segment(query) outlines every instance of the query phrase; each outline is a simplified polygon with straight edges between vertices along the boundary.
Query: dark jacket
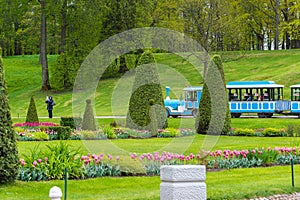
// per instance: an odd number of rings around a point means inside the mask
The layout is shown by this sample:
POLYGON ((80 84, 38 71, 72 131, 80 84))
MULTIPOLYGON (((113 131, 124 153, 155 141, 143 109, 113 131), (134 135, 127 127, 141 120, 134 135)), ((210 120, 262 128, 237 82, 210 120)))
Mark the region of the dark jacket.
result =
POLYGON ((44 102, 47 103, 47 110, 53 110, 53 107, 55 104, 51 96, 49 96, 49 98, 44 102))

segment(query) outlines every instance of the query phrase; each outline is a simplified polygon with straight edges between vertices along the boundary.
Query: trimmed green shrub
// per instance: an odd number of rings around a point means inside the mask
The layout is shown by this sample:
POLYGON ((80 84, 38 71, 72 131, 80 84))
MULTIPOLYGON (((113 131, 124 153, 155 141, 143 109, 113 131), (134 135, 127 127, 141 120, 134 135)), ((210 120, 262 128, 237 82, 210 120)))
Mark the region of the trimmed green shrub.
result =
POLYGON ((96 130, 96 126, 95 122, 94 115, 91 103, 91 101, 92 100, 88 99, 86 101, 86 106, 83 118, 82 125, 82 130, 89 130, 94 131, 96 130))
POLYGON ((205 78, 205 82, 203 88, 202 95, 199 106, 199 111, 196 116, 195 125, 196 132, 202 134, 213 134, 217 135, 221 134, 226 135, 230 130, 231 122, 231 118, 228 104, 228 100, 226 97, 226 83, 224 74, 223 67, 220 56, 216 55, 217 56, 213 56, 212 60, 209 64, 205 78))
POLYGON ((158 133, 158 137, 166 138, 167 137, 179 137, 181 136, 180 131, 174 128, 166 128, 166 129, 161 131, 158 133))
POLYGON ((265 130, 264 128, 263 134, 264 132, 264 136, 270 137, 275 136, 281 136, 280 133, 280 129, 272 128, 266 128, 265 130))
POLYGON ((96 139, 97 137, 95 132, 87 130, 83 130, 79 131, 79 132, 81 139, 96 139))
POLYGON ((167 121, 164 104, 162 92, 157 71, 156 67, 155 60, 151 52, 147 51, 148 52, 144 52, 140 58, 138 63, 140 67, 137 67, 136 70, 135 81, 132 90, 132 94, 130 98, 129 107, 126 120, 126 127, 133 129, 148 130, 152 132, 152 134, 156 133, 157 135, 157 130, 153 129, 162 129, 167 127, 167 121))
POLYGON ((35 97, 31 96, 30 102, 27 113, 26 118, 26 122, 39 122, 38 115, 37 116, 37 111, 35 103, 34 98, 35 97))
POLYGON ((237 129, 236 129, 234 133, 236 134, 234 135, 241 136, 253 136, 254 134, 254 130, 253 129, 245 128, 239 128, 237 129))
POLYGON ((81 127, 82 119, 83 118, 77 117, 61 117, 60 125, 63 126, 68 126, 72 128, 72 129, 79 128, 81 127))
POLYGON ((57 134, 58 139, 62 140, 66 140, 70 139, 71 133, 71 128, 67 126, 66 127, 62 126, 52 126, 50 127, 40 127, 41 131, 47 131, 45 130, 51 131, 55 131, 57 134))
POLYGON ((300 125, 290 124, 289 126, 288 124, 287 131, 287 135, 290 137, 299 137, 300 135, 300 125))
POLYGON ((105 134, 108 139, 116 139, 117 137, 115 133, 115 131, 113 127, 109 126, 104 126, 102 129, 104 134, 105 134))
POLYGON ((0 47, 0 103, 1 101, 0 108, 0 152, 0 184, 12 182, 17 178, 19 166, 19 160, 16 142, 14 128, 13 130, 10 109, 7 97, 6 84, 4 78, 4 71, 2 61, 2 51, 0 47))
POLYGON ((33 132, 33 136, 35 140, 42 141, 50 139, 49 138, 48 134, 42 131, 36 131, 38 132, 33 132))

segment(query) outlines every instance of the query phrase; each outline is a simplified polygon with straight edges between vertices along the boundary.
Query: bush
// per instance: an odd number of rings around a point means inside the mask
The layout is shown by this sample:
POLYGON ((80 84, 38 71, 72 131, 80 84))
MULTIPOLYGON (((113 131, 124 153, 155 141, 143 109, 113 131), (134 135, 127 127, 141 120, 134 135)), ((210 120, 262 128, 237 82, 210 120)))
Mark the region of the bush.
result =
POLYGON ((114 131, 117 137, 117 138, 124 139, 130 138, 128 137, 130 136, 127 130, 122 128, 114 128, 114 131))
POLYGON ((270 137, 279 136, 280 136, 280 129, 272 128, 266 128, 266 130, 265 128, 263 132, 264 136, 270 137))
POLYGON ((49 138, 48 134, 42 131, 36 131, 38 132, 33 132, 33 136, 35 140, 42 141, 50 139, 49 138))
POLYGON ((82 119, 83 118, 77 117, 61 117, 60 125, 63 126, 68 126, 73 129, 79 128, 81 127, 82 119))
POLYGON ((126 120, 126 127, 133 129, 146 130, 151 130, 157 134, 157 129, 162 129, 167 127, 167 120, 165 112, 164 100, 157 71, 153 54, 150 52, 144 52, 141 56, 138 62, 138 66, 147 65, 145 68, 145 66, 136 68, 136 73, 134 83, 132 89, 132 94, 130 98, 129 107, 126 120), (157 127, 155 131, 154 130, 155 127, 157 127))
POLYGON ((198 110, 195 122, 195 128, 197 133, 201 134, 226 135, 229 133, 231 124, 231 118, 229 108, 228 100, 226 97, 226 87, 223 67, 222 62, 220 56, 215 55, 217 56, 213 56, 212 60, 209 64, 205 78, 204 83, 202 94, 200 101, 198 110), (216 112, 212 112, 213 108, 216 112), (212 107, 216 105, 218 107, 212 107), (220 78, 215 78, 220 76, 220 78))
POLYGON ((0 103, 1 101, 0 108, 0 152, 0 184, 4 183, 13 182, 16 178, 18 174, 19 165, 19 161, 14 129, 13 130, 12 123, 10 109, 8 102, 7 95, 6 86, 4 78, 2 59, 2 51, 0 47, 0 103))
POLYGON ((96 130, 96 126, 95 122, 94 115, 91 103, 91 101, 92 100, 88 99, 86 101, 86 106, 83 118, 82 125, 82 130, 89 130, 94 131, 96 130))
POLYGON ((68 168, 69 179, 76 179, 84 177, 83 172, 84 171, 83 166, 83 162, 79 159, 81 151, 79 148, 75 150, 69 145, 65 143, 61 142, 59 144, 50 146, 51 145, 47 145, 47 149, 43 151, 38 150, 39 145, 32 149, 29 156, 25 156, 25 160, 20 160, 22 166, 21 171, 19 175, 19 180, 34 181, 44 180, 59 179, 63 179, 64 177, 65 168, 68 168))
POLYGON ((235 130, 235 135, 240 136, 253 136, 254 134, 254 130, 253 129, 243 128, 239 128, 235 130))
POLYGON ((80 139, 88 140, 89 139, 105 139, 107 138, 105 134, 94 131, 82 130, 77 133, 80 135, 80 139))
POLYGON ((41 131, 53 131, 57 133, 57 138, 61 140, 66 140, 70 139, 71 133, 71 129, 70 127, 58 126, 51 126, 49 127, 40 127, 41 131))
POLYGON ((26 118, 26 122, 32 122, 30 123, 38 122, 39 122, 39 121, 38 117, 35 103, 34 98, 35 97, 31 96, 30 102, 27 113, 26 118))
POLYGON ((299 125, 291 124, 289 126, 288 124, 287 131, 287 136, 292 137, 299 137, 300 135, 300 127, 299 125))
POLYGON ((117 137, 115 133, 114 128, 110 126, 104 126, 102 129, 104 134, 105 134, 108 139, 116 139, 117 137))
POLYGON ((166 138, 167 137, 180 137, 180 131, 174 128, 167 128, 167 129, 160 131, 159 130, 158 137, 166 138))

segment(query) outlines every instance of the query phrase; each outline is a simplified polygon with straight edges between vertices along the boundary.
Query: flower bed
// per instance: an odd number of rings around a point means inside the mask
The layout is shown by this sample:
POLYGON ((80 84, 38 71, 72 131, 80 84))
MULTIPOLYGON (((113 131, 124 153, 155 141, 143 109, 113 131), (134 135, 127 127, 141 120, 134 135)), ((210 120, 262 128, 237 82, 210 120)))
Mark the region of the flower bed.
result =
POLYGON ((227 135, 232 136, 247 136, 266 137, 299 137, 300 135, 300 126, 296 125, 289 125, 286 129, 270 128, 251 129, 249 128, 231 128, 231 129, 227 134, 227 135))
POLYGON ((138 155, 134 153, 130 155, 131 159, 142 162, 147 175, 159 175, 161 165, 171 165, 194 164, 201 164, 206 165, 207 169, 222 169, 243 168, 260 167, 258 166, 285 165, 290 164, 292 158, 295 164, 300 164, 300 148, 293 148, 281 147, 283 148, 275 147, 277 148, 242 150, 218 150, 210 152, 202 152, 195 155, 191 153, 190 155, 175 154, 168 152, 163 152, 161 155, 157 152, 138 155))
POLYGON ((118 166, 119 157, 115 158, 117 164, 111 164, 113 159, 112 155, 108 155, 105 159, 103 154, 98 155, 92 154, 94 155, 81 155, 80 149, 75 150, 71 150, 70 146, 61 142, 61 143, 55 146, 47 146, 47 149, 42 151, 38 151, 38 147, 34 148, 31 152, 30 156, 20 159, 20 163, 21 167, 19 172, 18 179, 22 181, 37 181, 59 179, 64 179, 64 173, 66 167, 68 170, 70 180, 71 179, 79 179, 92 178, 106 176, 119 176, 121 173, 119 165, 118 166))
MULTIPOLYGON (((106 155, 102 154, 98 155, 94 154, 82 155, 80 149, 75 150, 71 150, 70 146, 62 142, 55 146, 47 146, 47 150, 37 151, 38 147, 34 148, 29 156, 20 159, 20 163, 21 167, 18 179, 22 181, 36 181, 58 179, 63 179, 65 167, 69 169, 69 179, 82 179, 106 176, 115 176, 126 175, 126 169, 119 166, 120 156, 113 156, 109 154, 106 155)), ((208 170, 223 169, 241 168, 262 167, 276 165, 285 165, 290 164, 292 158, 295 164, 300 164, 300 148, 276 147, 277 148, 240 150, 217 150, 209 152, 201 152, 197 154, 190 153, 186 155, 167 152, 159 153, 159 152, 139 154, 131 153, 128 158, 122 158, 125 160, 131 159, 137 162, 141 162, 144 169, 144 175, 159 175, 161 165, 178 165, 197 164, 206 165, 208 170)))
MULTIPOLYGON (((68 139, 77 140, 91 140, 114 139, 124 139, 133 138, 137 139, 148 138, 153 137, 150 131, 146 130, 135 130, 127 128, 119 127, 105 126, 100 129, 96 131, 80 130, 72 129, 67 126, 60 126, 56 124, 49 122, 33 123, 29 123, 25 122, 25 123, 14 124, 14 128, 17 135, 16 136, 17 140, 21 141, 50 140, 68 139)), ((168 129, 158 130, 157 137, 163 138, 174 137, 178 137, 194 135, 196 131, 189 129, 182 129, 166 128, 168 129)))

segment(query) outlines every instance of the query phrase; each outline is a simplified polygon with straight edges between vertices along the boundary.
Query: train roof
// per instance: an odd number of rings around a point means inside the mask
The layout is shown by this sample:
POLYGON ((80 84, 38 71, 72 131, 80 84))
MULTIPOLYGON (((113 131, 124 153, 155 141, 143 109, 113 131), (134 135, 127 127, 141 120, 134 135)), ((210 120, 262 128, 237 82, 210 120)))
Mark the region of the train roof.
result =
POLYGON ((190 87, 186 87, 182 90, 187 91, 202 91, 203 87, 201 86, 188 86, 190 87))
POLYGON ((273 81, 235 81, 233 82, 228 82, 226 86, 226 88, 231 89, 242 88, 282 88, 285 86, 283 85, 277 84, 273 81))
POLYGON ((300 88, 300 83, 299 83, 295 85, 291 85, 290 88, 300 88))

